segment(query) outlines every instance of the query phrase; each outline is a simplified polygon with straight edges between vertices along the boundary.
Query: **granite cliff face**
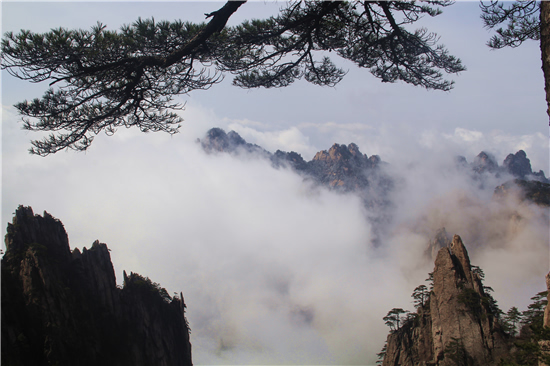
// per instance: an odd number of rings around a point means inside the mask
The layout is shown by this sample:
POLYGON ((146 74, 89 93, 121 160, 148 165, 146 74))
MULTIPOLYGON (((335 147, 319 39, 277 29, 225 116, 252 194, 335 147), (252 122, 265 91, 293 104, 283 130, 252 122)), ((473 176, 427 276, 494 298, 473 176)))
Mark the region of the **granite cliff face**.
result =
POLYGON ((128 276, 124 272, 124 287, 118 288, 107 245, 95 241, 90 249, 70 251, 68 238, 62 223, 45 212, 43 216, 35 215, 30 207, 18 207, 13 222, 8 225, 6 240, 6 252, 2 260, 2 365, 192 365, 188 323, 185 317, 185 305, 182 296, 171 298, 164 289, 147 278, 133 273, 128 276))
POLYGON ((497 364, 508 351, 507 336, 496 319, 496 310, 490 296, 485 292, 479 270, 471 266, 468 254, 459 236, 455 235, 450 245, 439 250, 435 263, 433 275, 433 289, 416 313, 398 329, 390 333, 387 339, 387 347, 383 362, 384 366, 394 365, 411 366, 423 365, 430 366, 462 365, 483 366, 497 364))

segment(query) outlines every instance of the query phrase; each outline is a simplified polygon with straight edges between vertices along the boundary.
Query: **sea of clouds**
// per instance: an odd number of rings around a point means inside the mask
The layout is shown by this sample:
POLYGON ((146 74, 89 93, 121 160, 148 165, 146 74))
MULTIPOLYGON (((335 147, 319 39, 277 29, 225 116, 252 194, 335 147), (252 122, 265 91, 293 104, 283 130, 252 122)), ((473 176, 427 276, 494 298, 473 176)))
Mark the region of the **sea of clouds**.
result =
MULTIPOLYGON (((433 259, 424 252, 435 231, 444 226, 449 234, 461 234, 473 263, 486 271, 486 285, 491 286, 504 312, 513 305, 525 309, 532 295, 545 289, 544 276, 548 270, 549 210, 517 200, 514 194, 503 200, 493 200, 494 187, 511 178, 486 176, 483 181, 473 179, 452 164, 454 156, 460 153, 471 162, 482 149, 493 153, 500 165, 507 154, 524 148, 536 171, 548 165, 548 140, 543 135, 507 136, 496 131, 490 135, 460 128, 451 134, 423 131, 416 133, 370 129, 369 133, 359 134, 354 126, 345 126, 337 132, 338 143, 357 143, 363 153, 380 155, 396 184, 392 192, 393 216, 378 247, 374 245, 369 213, 355 194, 341 194, 313 185, 289 169, 274 169, 267 160, 251 155, 206 154, 195 141, 214 126, 237 130, 246 140, 271 150, 296 150, 309 161, 317 150, 331 146, 313 146, 303 130, 332 134, 339 126, 298 126, 283 130, 266 131, 251 121, 223 120, 206 110, 189 108, 186 112, 186 124, 179 135, 145 134, 125 129, 110 137, 100 135, 87 153, 61 152, 43 159, 25 152, 35 135, 21 131, 16 123, 4 124, 3 137, 2 218, 4 228, 18 204, 32 206, 36 214, 46 210, 64 223, 72 248, 88 246, 97 239, 108 244, 119 282, 123 271, 140 273, 167 288, 170 293, 183 291, 192 332, 193 364, 341 364, 373 365, 389 330, 381 319, 393 306, 413 310, 411 293, 433 271, 433 259)), ((12 109, 4 109, 4 121, 16 119, 12 109)))

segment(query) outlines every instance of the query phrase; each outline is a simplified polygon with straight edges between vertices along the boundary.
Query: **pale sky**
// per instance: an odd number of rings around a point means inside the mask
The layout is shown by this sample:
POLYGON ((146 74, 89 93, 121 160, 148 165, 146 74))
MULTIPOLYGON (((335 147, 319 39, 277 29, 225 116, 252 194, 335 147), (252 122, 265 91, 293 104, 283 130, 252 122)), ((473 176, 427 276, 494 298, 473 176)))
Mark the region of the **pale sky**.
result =
MULTIPOLYGON (((538 43, 531 41, 516 49, 493 51, 484 46, 492 34, 483 28, 477 2, 458 2, 433 19, 427 19, 421 24, 439 35, 451 54, 460 57, 468 70, 448 77, 456 82, 451 92, 429 91, 401 83, 385 84, 349 63, 339 62, 350 72, 335 88, 323 88, 300 82, 283 89, 242 90, 232 86, 230 75, 219 85, 181 97, 186 106, 180 135, 144 134, 134 130, 119 130, 112 138, 100 133, 87 153, 63 152, 43 158, 26 153, 36 134, 22 131, 12 104, 40 96, 45 87, 16 80, 2 71, 2 235, 18 204, 30 205, 38 215, 45 210, 64 222, 72 248, 89 246, 97 239, 108 244, 119 283, 124 270, 137 272, 166 287, 170 293, 183 291, 187 305, 195 364, 373 364, 388 331, 381 318, 393 307, 412 308, 410 294, 434 267, 422 256, 430 231, 444 224, 451 234, 461 234, 474 262, 485 270, 487 282, 505 312, 510 306, 526 307, 531 296, 544 289, 544 274, 548 272, 548 212, 512 201, 500 204, 491 201, 493 187, 503 181, 496 179, 481 189, 463 176, 445 170, 454 155, 464 155, 470 162, 482 149, 494 154, 500 165, 507 154, 524 148, 536 172, 541 169, 549 176, 548 124, 538 43), (394 199, 398 208, 391 234, 381 249, 370 247, 370 228, 358 197, 314 189, 288 170, 276 170, 260 159, 203 154, 195 141, 213 126, 236 130, 247 140, 273 152, 277 149, 300 152, 306 160, 335 143, 356 143, 364 154, 380 156, 400 179, 394 199), (512 227, 507 220, 517 209, 525 220, 512 227)), ((2 7, 2 32, 24 29, 40 32, 56 27, 89 28, 99 21, 114 29, 140 18, 200 20, 223 4, 214 2, 3 2, 2 7)), ((244 4, 230 22, 274 13, 284 4, 259 1, 244 4)))
MULTIPOLYGON (((307 138, 313 149, 300 151, 309 159, 315 150, 324 149, 335 142, 348 143, 353 140, 369 154, 385 155, 384 147, 368 146, 369 140, 355 141, 358 134, 376 135, 385 131, 403 131, 406 136, 417 139, 425 132, 455 134, 457 128, 480 132, 485 136, 523 136, 541 133, 546 137, 548 133, 539 45, 534 41, 527 42, 519 48, 494 51, 484 45, 492 34, 483 28, 477 2, 459 2, 444 9, 444 13, 438 17, 424 19, 422 25, 439 34, 450 52, 462 59, 468 71, 448 77, 457 82, 451 92, 429 91, 401 83, 384 85, 367 72, 347 62, 342 63, 349 72, 342 82, 334 88, 323 88, 300 82, 283 89, 270 89, 242 90, 230 85, 231 75, 227 76, 225 82, 207 91, 197 91, 182 98, 190 109, 195 108, 214 113, 218 118, 233 121, 242 126, 251 126, 263 132, 283 131, 295 127, 307 138)), ((140 17, 160 19, 186 19, 201 21, 206 13, 217 9, 223 3, 209 2, 95 2, 59 2, 55 3, 3 2, 2 31, 28 29, 35 31, 46 31, 53 27, 88 28, 100 21, 113 30, 140 17)), ((10 105, 17 101, 41 95, 42 85, 34 86, 34 93, 29 84, 5 77, 3 83, 3 104, 10 105)), ((230 21, 236 23, 251 17, 261 17, 276 11, 284 3, 257 1, 243 5, 230 21)), ((548 170, 548 157, 527 151, 537 169, 548 170)), ((495 151, 500 162, 509 151, 495 151)))

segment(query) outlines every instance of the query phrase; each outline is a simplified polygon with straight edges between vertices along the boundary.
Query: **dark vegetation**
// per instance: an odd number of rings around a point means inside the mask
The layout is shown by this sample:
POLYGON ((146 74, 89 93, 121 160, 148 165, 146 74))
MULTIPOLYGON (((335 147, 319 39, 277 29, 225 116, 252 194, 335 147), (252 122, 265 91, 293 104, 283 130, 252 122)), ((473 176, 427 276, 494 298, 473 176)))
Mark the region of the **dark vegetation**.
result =
POLYGON ((85 366, 89 365, 138 366, 156 365, 160 366, 191 365, 191 347, 189 341, 189 328, 185 315, 185 305, 182 295, 171 298, 165 289, 148 278, 135 273, 125 274, 123 286, 117 287, 113 268, 107 246, 97 241, 88 249, 70 251, 67 235, 60 221, 45 213, 43 217, 34 214, 31 208, 20 206, 16 211, 13 223, 8 225, 6 240, 6 252, 1 261, 1 278, 2 344, 1 365, 66 365, 85 366))
POLYGON ((131 272, 129 277, 125 271, 123 273, 124 280, 123 285, 123 290, 126 289, 130 291, 133 290, 137 291, 141 293, 152 301, 156 301, 161 300, 169 304, 172 300, 172 297, 168 293, 166 289, 162 287, 159 283, 154 282, 148 277, 144 277, 136 273, 131 272))
POLYGON ((550 365, 550 353, 544 352, 541 341, 550 341, 550 328, 543 326, 544 310, 547 305, 547 298, 548 292, 544 291, 537 294, 531 298, 532 302, 525 311, 520 313, 517 308, 513 307, 509 310, 503 318, 503 323, 511 337, 511 341, 512 345, 509 357, 501 362, 501 366, 539 366, 539 361, 550 365), (518 333, 518 327, 520 328, 518 333))
POLYGON ((43 97, 19 103, 15 106, 24 117, 24 129, 53 132, 48 138, 32 142, 32 153, 46 155, 65 149, 86 150, 100 131, 112 134, 120 127, 137 127, 142 131, 163 131, 173 134, 177 132, 181 118, 172 111, 182 106, 173 101, 174 96, 212 87, 225 74, 234 74, 233 84, 242 88, 284 87, 301 78, 316 85, 335 86, 347 73, 335 65, 329 56, 336 55, 368 70, 383 82, 401 81, 431 89, 450 90, 453 82, 444 79, 444 73, 458 73, 466 68, 438 42, 438 37, 425 29, 408 30, 421 16, 435 16, 441 13, 441 8, 453 4, 447 0, 439 0, 421 3, 394 1, 347 1, 292 1, 276 15, 267 19, 248 20, 237 26, 226 26, 227 21, 245 1, 229 1, 221 8, 207 15, 208 23, 174 22, 141 19, 116 31, 107 30, 100 22, 90 30, 69 30, 60 28, 41 34, 23 30, 18 33, 7 32, 2 41, 2 68, 15 77, 33 82, 49 82, 50 87, 43 97))
MULTIPOLYGON (((337 55, 367 69, 383 82, 401 81, 431 89, 450 90, 453 83, 443 77, 445 73, 456 73, 465 70, 459 59, 451 55, 438 41, 437 35, 422 28, 412 31, 407 28, 422 17, 439 15, 442 7, 451 5, 453 1, 438 0, 422 3, 394 1, 350 2, 330 1, 290 2, 278 15, 265 19, 248 20, 237 26, 226 26, 228 20, 246 1, 229 1, 222 8, 205 15, 209 23, 173 22, 141 19, 116 31, 107 30, 100 22, 90 30, 70 30, 59 28, 43 34, 22 30, 18 33, 7 32, 2 39, 2 68, 15 77, 33 82, 48 81, 50 87, 42 97, 16 104, 16 108, 24 116, 24 129, 53 132, 46 139, 33 141, 30 152, 44 156, 65 149, 86 150, 99 132, 114 134, 118 128, 136 126, 142 131, 164 131, 172 134, 177 133, 181 119, 173 110, 181 109, 182 105, 174 101, 175 96, 210 87, 221 80, 224 74, 234 74, 234 85, 245 88, 288 86, 300 78, 317 85, 334 86, 345 76, 345 70, 337 67, 329 56, 337 55)), ((540 40, 545 78, 549 79, 547 60, 548 49, 546 16, 549 6, 545 2, 517 1, 507 5, 497 1, 481 4, 482 18, 487 28, 497 30, 487 45, 493 48, 516 47, 526 40, 540 40)))

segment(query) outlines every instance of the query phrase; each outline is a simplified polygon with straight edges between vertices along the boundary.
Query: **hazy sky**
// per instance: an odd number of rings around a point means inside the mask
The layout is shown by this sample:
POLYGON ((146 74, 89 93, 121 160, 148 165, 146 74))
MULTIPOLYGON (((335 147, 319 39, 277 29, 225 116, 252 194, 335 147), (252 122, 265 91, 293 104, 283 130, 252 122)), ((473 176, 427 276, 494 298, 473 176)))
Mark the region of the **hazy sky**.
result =
MULTIPOLYGON (((349 74, 334 88, 321 88, 300 81, 284 89, 244 90, 231 86, 231 77, 207 91, 197 91, 180 99, 187 103, 181 133, 171 137, 164 134, 143 134, 133 130, 121 130, 111 137, 100 134, 86 153, 63 152, 44 158, 26 153, 36 134, 22 131, 12 104, 40 96, 45 87, 16 80, 2 71, 2 234, 18 204, 31 205, 37 214, 46 210, 65 224, 72 247, 90 246, 96 238, 109 245, 119 282, 124 270, 138 272, 167 287, 170 292, 183 291, 188 306, 195 365, 216 363, 373 364, 388 331, 381 318, 393 307, 412 308, 410 292, 426 278, 434 263, 422 256, 427 240, 436 228, 445 225, 450 234, 460 234, 471 253, 472 261, 485 269, 487 281, 505 312, 513 304, 524 308, 533 294, 544 289, 543 275, 548 271, 548 217, 545 211, 512 200, 495 204, 491 199, 493 189, 504 177, 481 188, 456 172, 444 170, 454 155, 461 154, 471 161, 482 149, 494 154, 500 165, 507 154, 524 148, 535 170, 549 172, 548 128, 539 45, 531 41, 516 49, 493 51, 484 46, 491 34, 482 27, 477 2, 459 2, 434 19, 426 19, 422 24, 438 34, 451 53, 461 58, 468 71, 448 77, 457 82, 451 92, 429 91, 400 83, 383 85, 366 71, 342 61, 349 74), (287 170, 275 170, 259 158, 204 154, 194 141, 212 127, 236 130, 248 141, 270 150, 295 150, 309 161, 318 150, 327 149, 334 143, 356 143, 366 155, 378 154, 402 180, 393 198, 399 207, 390 234, 381 249, 370 246, 371 231, 359 198, 312 188, 297 175, 287 170), (513 221, 515 212, 526 220, 513 221)), ((212 2, 94 2, 2 2, 2 32, 24 29, 46 31, 53 27, 88 28, 100 21, 112 29, 142 18, 200 20, 223 4, 212 2)), ((247 2, 230 22, 273 14, 284 3, 247 2)))

